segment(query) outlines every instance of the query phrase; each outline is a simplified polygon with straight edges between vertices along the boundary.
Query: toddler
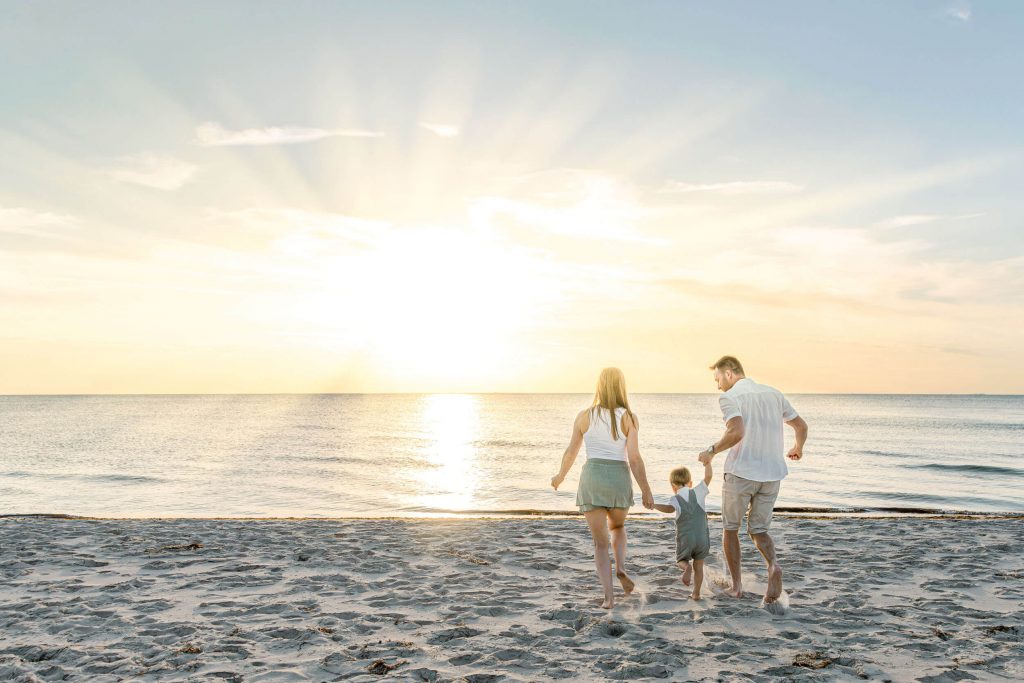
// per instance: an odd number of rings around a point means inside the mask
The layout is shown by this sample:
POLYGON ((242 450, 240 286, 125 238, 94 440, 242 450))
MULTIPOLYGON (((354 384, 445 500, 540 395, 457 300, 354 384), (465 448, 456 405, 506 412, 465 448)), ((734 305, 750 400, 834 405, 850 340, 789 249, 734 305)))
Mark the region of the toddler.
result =
POLYGON ((693 584, 692 599, 700 600, 703 581, 703 572, 704 560, 710 553, 710 536, 705 503, 709 492, 708 485, 712 479, 712 467, 710 461, 704 465, 704 479, 694 487, 690 470, 685 467, 676 468, 670 474, 670 484, 674 494, 669 505, 658 504, 654 506, 658 511, 675 514, 676 546, 676 556, 677 566, 683 571, 682 583, 687 586, 693 584))

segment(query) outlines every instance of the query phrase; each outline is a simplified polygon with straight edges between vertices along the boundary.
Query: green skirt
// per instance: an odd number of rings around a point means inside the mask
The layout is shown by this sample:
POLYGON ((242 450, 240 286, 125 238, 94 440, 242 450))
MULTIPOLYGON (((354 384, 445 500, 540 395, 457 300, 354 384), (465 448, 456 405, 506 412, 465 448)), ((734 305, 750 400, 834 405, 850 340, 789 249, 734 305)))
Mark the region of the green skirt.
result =
POLYGON ((576 504, 582 513, 598 508, 617 508, 628 509, 633 503, 633 495, 631 474, 627 463, 623 461, 603 459, 589 459, 583 466, 576 497, 576 504))

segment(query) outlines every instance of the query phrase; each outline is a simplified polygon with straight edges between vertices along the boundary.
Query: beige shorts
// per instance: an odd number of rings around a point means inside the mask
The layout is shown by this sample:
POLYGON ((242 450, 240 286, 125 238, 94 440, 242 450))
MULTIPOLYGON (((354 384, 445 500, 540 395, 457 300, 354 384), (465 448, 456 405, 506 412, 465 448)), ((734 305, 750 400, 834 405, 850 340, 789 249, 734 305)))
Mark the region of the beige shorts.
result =
POLYGON ((733 531, 738 531, 744 516, 747 516, 747 529, 750 534, 765 533, 770 529, 774 507, 780 488, 780 481, 760 482, 749 480, 726 472, 722 490, 722 509, 723 529, 733 531))

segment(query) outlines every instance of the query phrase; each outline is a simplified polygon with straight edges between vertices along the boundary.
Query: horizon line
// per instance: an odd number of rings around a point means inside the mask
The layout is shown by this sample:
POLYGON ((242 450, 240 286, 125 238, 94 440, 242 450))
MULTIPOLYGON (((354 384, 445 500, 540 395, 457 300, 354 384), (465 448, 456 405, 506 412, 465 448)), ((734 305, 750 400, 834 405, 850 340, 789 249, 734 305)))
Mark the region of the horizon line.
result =
MULTIPOLYGON (((375 396, 482 395, 591 395, 592 391, 406 391, 404 392, 154 392, 110 393, 22 393, 0 394, 0 398, 17 397, 86 397, 179 396, 375 396)), ((1024 397, 1024 393, 954 392, 937 393, 933 392, 808 392, 794 391, 785 393, 792 395, 817 396, 916 396, 920 397, 935 396, 988 397, 1024 397)), ((631 395, 656 395, 713 396, 723 392, 651 392, 637 391, 631 395)))

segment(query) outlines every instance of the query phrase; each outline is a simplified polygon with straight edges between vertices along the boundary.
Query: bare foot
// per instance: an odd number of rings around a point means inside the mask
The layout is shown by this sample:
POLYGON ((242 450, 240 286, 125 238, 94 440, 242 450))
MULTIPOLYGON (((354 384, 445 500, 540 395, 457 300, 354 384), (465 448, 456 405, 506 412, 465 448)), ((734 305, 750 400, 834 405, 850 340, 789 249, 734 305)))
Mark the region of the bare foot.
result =
POLYGON ((693 600, 698 601, 702 600, 702 597, 700 593, 701 592, 695 591, 691 593, 690 598, 693 600))
POLYGON ((739 585, 734 585, 728 589, 723 592, 730 597, 739 598, 743 598, 743 589, 741 584, 739 585))
POLYGON ((634 590, 635 584, 633 580, 624 572, 619 572, 616 574, 625 594, 628 595, 634 590))
POLYGON ((606 609, 612 609, 614 606, 614 598, 607 598, 601 603, 601 608, 606 609))
POLYGON ((768 584, 764 599, 765 604, 770 604, 775 602, 781 594, 782 590, 782 580, 783 576, 781 568, 777 562, 768 567, 768 584))
POLYGON ((691 563, 687 563, 683 572, 682 578, 682 582, 685 586, 689 586, 691 583, 693 571, 691 563))

